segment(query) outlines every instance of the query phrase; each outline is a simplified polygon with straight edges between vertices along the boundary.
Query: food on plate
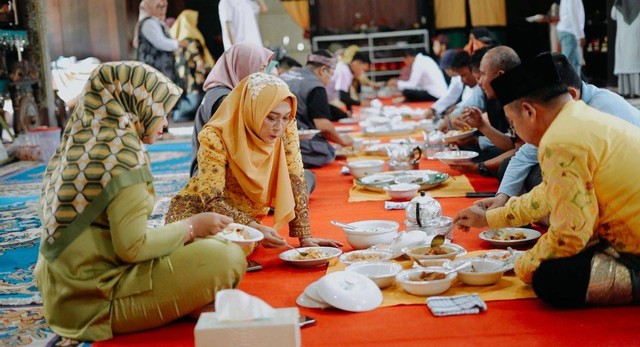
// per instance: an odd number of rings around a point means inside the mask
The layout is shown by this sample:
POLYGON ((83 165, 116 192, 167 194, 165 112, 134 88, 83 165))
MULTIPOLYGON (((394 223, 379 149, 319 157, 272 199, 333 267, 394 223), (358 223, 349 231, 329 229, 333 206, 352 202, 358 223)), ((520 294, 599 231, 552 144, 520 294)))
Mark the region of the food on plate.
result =
POLYGON ((368 261, 381 260, 385 258, 385 254, 381 253, 376 253, 358 252, 354 252, 352 253, 347 255, 345 259, 346 261, 351 262, 368 261))
POLYGON ((296 260, 312 260, 321 259, 325 257, 326 257, 326 255, 323 251, 319 249, 310 248, 303 251, 302 252, 307 254, 305 255, 304 255, 298 252, 293 252, 295 253, 291 258, 291 259, 296 260))
POLYGON ((251 236, 249 232, 243 228, 239 226, 229 226, 226 228, 221 232, 224 237, 229 240, 234 241, 243 241, 249 239, 251 239, 251 236))
POLYGON ((429 272, 423 271, 417 276, 413 276, 408 278, 409 281, 414 281, 419 282, 430 281, 441 280, 446 278, 445 274, 441 272, 429 272))
POLYGON ((507 230, 497 230, 493 235, 489 237, 494 240, 508 241, 517 240, 522 240, 527 238, 527 236, 521 231, 511 232, 507 230))
POLYGON ((504 260, 508 259, 513 256, 508 252, 502 252, 504 253, 500 253, 484 254, 478 257, 481 257, 479 258, 498 260, 504 260))

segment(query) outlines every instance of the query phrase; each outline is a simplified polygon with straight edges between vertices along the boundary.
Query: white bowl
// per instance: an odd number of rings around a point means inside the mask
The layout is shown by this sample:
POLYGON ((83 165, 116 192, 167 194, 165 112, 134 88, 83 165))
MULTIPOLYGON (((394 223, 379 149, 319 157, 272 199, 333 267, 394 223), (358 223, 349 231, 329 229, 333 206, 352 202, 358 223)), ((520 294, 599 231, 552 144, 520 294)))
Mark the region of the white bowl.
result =
POLYGON ((422 245, 411 247, 404 248, 402 252, 410 258, 416 260, 445 259, 453 260, 457 256, 467 252, 463 247, 456 244, 451 243, 447 243, 439 247, 443 250, 448 251, 443 254, 427 254, 431 251, 431 247, 428 245, 422 245))
POLYGON ((387 185, 393 183, 395 176, 391 175, 383 174, 372 174, 374 175, 369 175, 362 178, 360 180, 361 183, 367 185, 387 185))
POLYGON ((384 160, 355 160, 357 161, 352 161, 347 164, 350 170, 351 175, 355 178, 361 178, 370 174, 379 173, 384 171, 384 160))
POLYGON ((381 289, 388 287, 394 283, 396 275, 402 270, 402 266, 397 263, 386 262, 382 263, 357 263, 349 266, 344 270, 358 273, 367 277, 370 279, 381 289))
POLYGON ((339 256, 342 252, 340 249, 331 247, 299 247, 301 248, 290 249, 279 254, 279 258, 294 266, 306 268, 307 267, 315 267, 327 264, 330 260, 339 256), (313 259, 302 259, 298 251, 298 250, 302 252, 308 252, 312 250, 319 252, 321 256, 313 259))
POLYGON ((250 256, 258 246, 260 241, 264 238, 264 234, 257 229, 244 225, 236 223, 230 223, 225 229, 217 234, 219 236, 237 244, 242 248, 246 256, 250 256))
POLYGON ((408 183, 398 183, 400 184, 395 184, 387 186, 383 188, 390 197, 391 199, 396 200, 409 200, 416 196, 418 191, 420 187, 418 184, 408 183))
POLYGON ((355 231, 343 228, 347 238, 348 243, 355 249, 365 249, 375 245, 382 244, 388 245, 392 242, 399 228, 399 224, 393 221, 379 220, 367 220, 350 223, 347 223, 359 230, 355 231))
POLYGON ((346 311, 357 312, 362 312, 372 310, 376 308, 381 304, 383 299, 381 291, 373 281, 365 276, 354 272, 338 271, 326 275, 319 279, 316 290, 322 300, 332 306, 346 311))
POLYGON ((390 244, 389 249, 393 253, 392 257, 395 258, 403 255, 403 249, 414 245, 421 244, 428 241, 428 236, 425 232, 418 230, 411 230, 397 233, 394 237, 394 241, 390 244))
POLYGON ((392 254, 390 251, 371 249, 366 249, 362 250, 357 250, 345 253, 342 254, 339 259, 342 263, 346 264, 350 264, 370 262, 382 262, 391 259, 392 254))
POLYGON ((479 155, 479 153, 472 151, 444 151, 442 152, 438 152, 434 154, 434 157, 443 163, 448 165, 460 163, 469 161, 479 155))
POLYGON ((473 258, 461 260, 451 261, 443 265, 446 268, 452 269, 460 265, 465 262, 470 261, 473 266, 458 270, 458 279, 465 284, 469 285, 478 286, 491 285, 496 283, 500 280, 507 268, 504 262, 488 259, 473 258))
POLYGON ((445 279, 428 281, 411 281, 410 278, 417 277, 423 272, 439 272, 443 273, 447 271, 444 267, 427 267, 425 268, 411 269, 402 271, 396 275, 396 282, 406 291, 411 294, 419 296, 428 296, 437 295, 446 292, 451 286, 457 276, 456 271, 446 275, 445 279))

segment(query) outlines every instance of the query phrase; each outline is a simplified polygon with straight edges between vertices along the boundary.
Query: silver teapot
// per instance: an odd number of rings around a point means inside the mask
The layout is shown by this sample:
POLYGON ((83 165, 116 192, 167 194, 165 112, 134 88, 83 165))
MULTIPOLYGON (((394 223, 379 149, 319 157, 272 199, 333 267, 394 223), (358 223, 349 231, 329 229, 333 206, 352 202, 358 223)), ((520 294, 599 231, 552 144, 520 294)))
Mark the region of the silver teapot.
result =
POLYGON ((439 223, 442 213, 442 208, 438 201, 437 201, 428 194, 422 191, 419 196, 413 198, 405 208, 406 216, 406 224, 410 225, 414 225, 421 229, 425 229, 439 223))
POLYGON ((419 161, 422 155, 422 151, 420 147, 413 147, 409 144, 400 143, 394 146, 390 146, 386 147, 389 158, 388 166, 390 171, 411 170, 415 170, 419 168, 419 161))

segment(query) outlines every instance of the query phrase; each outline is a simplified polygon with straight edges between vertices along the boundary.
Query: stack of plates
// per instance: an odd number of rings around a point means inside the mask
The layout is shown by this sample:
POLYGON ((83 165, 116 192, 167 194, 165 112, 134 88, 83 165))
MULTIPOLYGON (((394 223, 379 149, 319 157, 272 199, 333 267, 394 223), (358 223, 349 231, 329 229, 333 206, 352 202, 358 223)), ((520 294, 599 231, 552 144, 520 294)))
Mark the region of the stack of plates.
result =
POLYGON ((356 312, 363 312, 373 310, 381 304, 383 299, 382 292, 374 282, 366 276, 352 272, 340 271, 328 274, 307 286, 302 294, 297 298, 296 303, 300 306, 308 308, 323 308, 334 307, 345 311, 356 312))

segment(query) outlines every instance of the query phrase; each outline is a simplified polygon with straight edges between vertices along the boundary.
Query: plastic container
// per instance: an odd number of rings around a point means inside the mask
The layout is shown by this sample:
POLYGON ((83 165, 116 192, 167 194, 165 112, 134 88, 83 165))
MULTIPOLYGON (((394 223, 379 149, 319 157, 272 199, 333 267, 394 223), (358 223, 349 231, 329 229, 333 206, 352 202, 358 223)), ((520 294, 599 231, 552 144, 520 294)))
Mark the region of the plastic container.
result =
POLYGON ((28 129, 27 139, 28 145, 37 147, 33 152, 34 160, 38 160, 47 163, 55 152, 61 141, 61 129, 58 127, 40 127, 36 128, 28 129))

